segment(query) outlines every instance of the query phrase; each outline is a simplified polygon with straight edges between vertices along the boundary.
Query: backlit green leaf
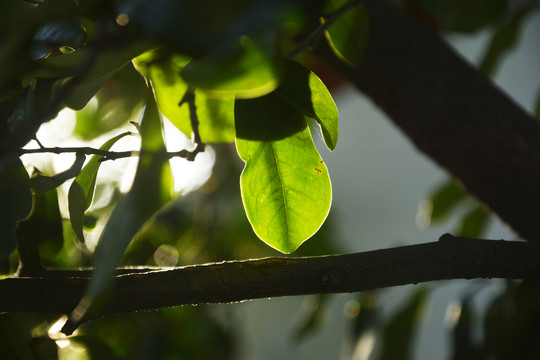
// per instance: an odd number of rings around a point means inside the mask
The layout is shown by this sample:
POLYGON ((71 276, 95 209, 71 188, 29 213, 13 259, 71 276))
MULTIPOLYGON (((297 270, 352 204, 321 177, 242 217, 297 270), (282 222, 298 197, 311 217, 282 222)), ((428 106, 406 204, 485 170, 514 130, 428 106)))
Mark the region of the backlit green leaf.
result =
POLYGON ((316 120, 320 125, 325 143, 330 150, 334 150, 337 142, 338 134, 338 110, 328 90, 322 81, 311 71, 296 62, 287 60, 285 63, 285 75, 282 83, 276 92, 294 106, 301 113, 316 120))
POLYGON ((263 97, 251 100, 237 101, 235 105, 235 116, 237 136, 237 151, 246 164, 241 176, 242 197, 247 216, 256 234, 269 245, 284 253, 291 253, 316 232, 325 220, 331 204, 331 185, 327 169, 315 147, 305 119, 287 102, 274 93, 263 97))
POLYGON ((131 240, 147 220, 171 198, 171 191, 163 191, 163 183, 171 183, 171 176, 168 158, 162 136, 162 124, 152 92, 148 89, 146 99, 146 105, 141 124, 141 152, 136 174, 131 190, 125 196, 120 199, 103 231, 95 256, 95 269, 92 275, 86 296, 73 312, 72 319, 76 323, 88 310, 95 300, 101 297, 110 282, 114 271, 131 240))
POLYGON ((75 160, 70 168, 62 172, 52 176, 46 176, 39 173, 35 175, 30 179, 31 183, 32 189, 35 193, 43 193, 51 190, 56 188, 62 184, 67 180, 76 177, 80 172, 87 156, 82 152, 78 152, 76 156, 75 160))
MULTIPOLYGON (((188 137, 191 137, 192 129, 189 110, 187 105, 179 106, 180 101, 188 89, 188 85, 180 75, 182 68, 189 63, 190 58, 176 55, 162 59, 156 58, 160 55, 155 51, 138 57, 135 62, 138 69, 151 81, 160 111, 181 131, 188 137)), ((199 134, 205 143, 231 142, 235 140, 234 119, 234 97, 216 99, 210 98, 205 91, 195 90, 195 102, 199 124, 199 134)))
POLYGON ((9 270, 9 263, 8 258, 15 248, 15 237, 13 232, 18 220, 22 219, 29 214, 32 206, 32 196, 30 186, 29 176, 19 158, 14 154, 7 154, 0 157, 0 197, 4 211, 0 217, 0 273, 7 273, 9 270))
MULTIPOLYGON (((101 164, 99 160, 103 157, 98 155, 93 155, 91 159, 74 180, 69 190, 68 197, 68 205, 71 224, 75 233, 80 241, 84 242, 83 228, 85 211, 89 208, 92 202, 96 181, 98 171, 101 164)), ((108 150, 119 140, 125 136, 132 134, 129 132, 125 132, 110 139, 99 148, 102 150, 108 150)))
MULTIPOLYGON (((334 51, 338 57, 353 66, 358 66, 368 42, 369 32, 369 15, 364 5, 360 2, 341 16, 324 32, 330 46, 334 51)), ((334 12, 349 2, 348 0, 326 0, 326 9, 328 13, 334 12)), ((323 23, 326 21, 323 17, 322 21, 323 23)))
POLYGON ((235 97, 241 99, 258 97, 271 92, 278 86, 280 74, 280 63, 269 54, 269 44, 244 35, 232 46, 222 52, 192 61, 182 70, 181 75, 190 86, 205 91, 209 97, 220 99, 235 97))

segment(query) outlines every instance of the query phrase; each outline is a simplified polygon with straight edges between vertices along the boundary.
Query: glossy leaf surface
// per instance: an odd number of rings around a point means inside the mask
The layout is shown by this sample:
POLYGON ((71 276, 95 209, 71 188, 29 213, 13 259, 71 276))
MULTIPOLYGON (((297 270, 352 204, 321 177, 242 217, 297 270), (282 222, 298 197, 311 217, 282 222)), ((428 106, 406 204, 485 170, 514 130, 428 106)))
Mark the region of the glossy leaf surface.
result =
POLYGON ((331 150, 335 149, 337 143, 338 133, 338 111, 330 93, 318 76, 297 62, 291 61, 286 61, 284 80, 276 92, 294 106, 296 110, 307 116, 316 120, 320 126, 326 146, 331 150))
MULTIPOLYGON (((329 44, 338 57, 353 66, 358 66, 368 42, 369 28, 369 18, 367 10, 361 2, 350 9, 336 20, 327 30, 325 34, 329 44)), ((346 0, 326 0, 326 9, 329 13, 337 10, 349 2, 346 0)))
MULTIPOLYGON (((68 205, 71 224, 74 231, 80 241, 84 242, 83 228, 84 218, 84 213, 91 205, 96 184, 97 174, 101 164, 100 159, 103 157, 98 155, 93 155, 90 160, 74 180, 68 192, 68 205)), ((110 139, 99 148, 102 150, 108 150, 119 140, 125 136, 130 135, 130 132, 125 132, 110 139)))
POLYGON ((327 169, 315 147, 305 120, 290 104, 275 94, 270 94, 261 98, 236 102, 235 115, 237 138, 237 151, 246 164, 241 176, 242 197, 247 216, 256 234, 269 245, 284 253, 291 253, 316 232, 325 220, 331 204, 331 185, 327 169))

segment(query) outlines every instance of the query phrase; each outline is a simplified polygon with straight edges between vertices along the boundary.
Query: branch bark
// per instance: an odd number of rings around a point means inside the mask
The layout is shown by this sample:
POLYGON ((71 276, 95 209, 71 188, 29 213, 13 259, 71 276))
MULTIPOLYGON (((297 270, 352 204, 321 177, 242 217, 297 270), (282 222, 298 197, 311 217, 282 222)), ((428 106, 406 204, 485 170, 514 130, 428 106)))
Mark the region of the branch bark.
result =
MULTIPOLYGON (((146 310, 182 305, 209 303, 223 303, 270 297, 315 294, 355 292, 371 289, 440 280, 483 278, 540 279, 540 243, 532 243, 470 239, 445 235, 437 242, 353 254, 298 258, 270 258, 190 266, 142 273, 138 269, 135 273, 117 275, 111 295, 100 315, 146 310)), ((89 272, 73 272, 72 277, 7 278, 0 281, 0 312, 69 313, 78 303, 86 290, 89 272)))
POLYGON ((531 241, 540 241, 538 222, 540 215, 540 126, 534 117, 529 115, 508 96, 458 55, 434 32, 414 19, 398 7, 385 0, 363 0, 370 15, 370 39, 361 65, 355 69, 340 61, 328 51, 321 51, 324 58, 377 104, 419 149, 461 181, 468 190, 487 205, 524 238, 531 241))

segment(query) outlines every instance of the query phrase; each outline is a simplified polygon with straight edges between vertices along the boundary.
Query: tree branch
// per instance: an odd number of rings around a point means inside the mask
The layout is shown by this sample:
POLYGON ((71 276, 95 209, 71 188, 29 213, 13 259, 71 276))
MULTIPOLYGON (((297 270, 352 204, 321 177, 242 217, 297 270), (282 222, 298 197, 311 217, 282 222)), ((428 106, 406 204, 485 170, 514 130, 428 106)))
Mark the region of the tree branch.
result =
POLYGON ((458 55, 434 32, 418 22, 398 7, 386 0, 364 0, 370 19, 370 38, 362 63, 355 69, 342 62, 327 50, 321 55, 376 103, 413 142, 416 146, 463 183, 468 190, 487 205, 524 238, 533 241, 540 241, 540 228, 537 223, 540 218, 540 132, 540 126, 534 117, 528 114, 504 93, 458 55))
MULTIPOLYGON (((312 294, 355 292, 371 289, 440 280, 483 278, 540 279, 540 243, 498 241, 461 238, 445 235, 438 242, 387 249, 354 254, 298 258, 270 258, 199 265, 141 273, 139 268, 136 272, 116 276, 113 290, 109 300, 100 315, 146 310, 182 305, 208 303, 223 303, 270 297, 312 294)), ((62 277, 56 276, 36 278, 7 278, 0 281, 0 312, 70 313, 81 299, 88 283, 88 271, 81 271, 80 276, 62 277)))

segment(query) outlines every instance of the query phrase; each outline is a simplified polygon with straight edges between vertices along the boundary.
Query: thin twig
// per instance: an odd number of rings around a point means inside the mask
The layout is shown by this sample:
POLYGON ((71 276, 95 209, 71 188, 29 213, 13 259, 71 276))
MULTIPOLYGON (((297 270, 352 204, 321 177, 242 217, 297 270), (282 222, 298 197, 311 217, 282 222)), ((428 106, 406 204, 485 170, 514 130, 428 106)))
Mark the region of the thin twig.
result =
MULTIPOLYGON (((48 148, 44 147, 45 148, 29 149, 18 149, 17 151, 19 155, 29 154, 44 153, 64 154, 65 153, 83 153, 86 155, 98 155, 103 157, 100 161, 116 160, 118 159, 131 157, 140 155, 140 151, 132 150, 118 152, 112 151, 108 151, 90 147, 52 147, 48 148)), ((193 150, 195 151, 182 150, 174 152, 168 152, 167 154, 168 158, 179 157, 192 161, 195 156, 199 151, 193 150)))
POLYGON ((301 52, 310 47, 321 39, 327 29, 344 14, 352 8, 356 6, 361 0, 351 0, 343 6, 337 10, 331 13, 327 16, 325 21, 320 24, 315 30, 294 49, 285 55, 285 58, 289 59, 293 58, 301 52))
POLYGON ((182 106, 185 102, 188 104, 190 116, 190 120, 193 132, 193 142, 195 146, 195 149, 189 153, 189 157, 185 158, 189 161, 193 161, 199 152, 204 152, 205 148, 205 144, 203 143, 199 133, 199 123, 198 119, 194 93, 192 89, 188 89, 179 103, 178 106, 182 106))

